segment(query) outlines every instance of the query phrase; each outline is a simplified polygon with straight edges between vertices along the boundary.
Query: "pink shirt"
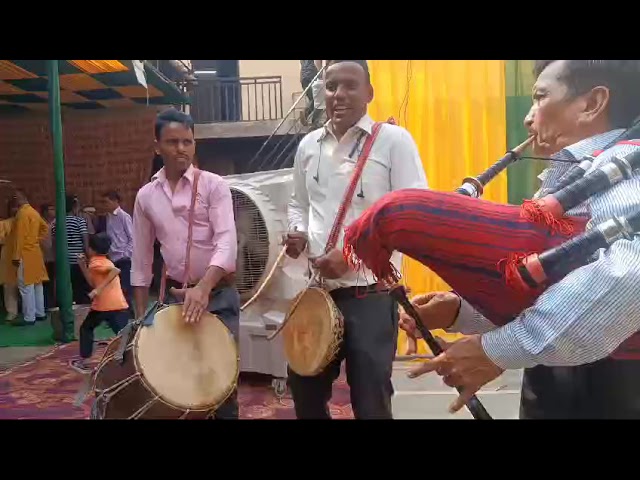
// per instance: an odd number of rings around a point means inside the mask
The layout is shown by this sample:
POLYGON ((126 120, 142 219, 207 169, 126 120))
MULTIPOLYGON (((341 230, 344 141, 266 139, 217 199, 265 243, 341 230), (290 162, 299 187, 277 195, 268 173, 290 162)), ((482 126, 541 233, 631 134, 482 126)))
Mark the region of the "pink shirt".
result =
MULTIPOLYGON (((179 181, 173 194, 163 168, 153 177, 151 181, 140 189, 136 197, 133 218, 133 249, 131 275, 131 286, 150 286, 152 279, 153 245, 156 237, 161 245, 161 253, 167 268, 167 276, 181 283, 185 281, 185 261, 188 232, 188 221, 193 179, 195 168, 191 166, 179 181)), ((224 180, 220 176, 203 170, 199 178, 193 227, 193 240, 191 249, 190 272, 189 284, 200 280, 209 266, 216 266, 230 273, 235 272, 237 252, 237 238, 231 192, 224 180)))

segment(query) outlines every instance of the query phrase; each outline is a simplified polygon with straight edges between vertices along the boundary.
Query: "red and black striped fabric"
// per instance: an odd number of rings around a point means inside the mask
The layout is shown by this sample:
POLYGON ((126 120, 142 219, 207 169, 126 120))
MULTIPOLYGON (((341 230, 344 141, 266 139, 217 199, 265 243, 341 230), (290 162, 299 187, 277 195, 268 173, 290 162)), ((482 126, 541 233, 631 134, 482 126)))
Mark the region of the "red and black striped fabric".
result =
MULTIPOLYGON (((389 261, 392 251, 398 251, 422 263, 437 274, 471 305, 496 325, 502 325, 510 321, 533 303, 542 291, 520 291, 508 286, 502 268, 503 263, 523 254, 540 253, 567 240, 569 236, 547 226, 531 222, 521 216, 520 206, 499 204, 454 193, 415 189, 407 189, 390 193, 382 197, 359 218, 348 227, 345 234, 345 255, 355 266, 361 262, 380 279, 389 278, 393 268, 389 261)), ((584 232, 588 218, 571 217, 572 236, 584 232)))

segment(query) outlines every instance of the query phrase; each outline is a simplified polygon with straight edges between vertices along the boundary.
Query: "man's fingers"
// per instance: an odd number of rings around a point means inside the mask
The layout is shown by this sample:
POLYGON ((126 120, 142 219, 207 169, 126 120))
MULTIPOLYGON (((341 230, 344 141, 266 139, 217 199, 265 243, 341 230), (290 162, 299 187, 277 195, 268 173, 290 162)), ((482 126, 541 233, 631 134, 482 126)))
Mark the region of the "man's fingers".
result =
POLYGON ((463 388, 463 389, 459 396, 450 404, 449 409, 449 413, 455 413, 465 406, 477 391, 477 388, 463 388))
POLYGON ((186 294, 186 290, 184 289, 177 289, 174 287, 169 288, 169 293, 175 298, 179 300, 184 299, 186 294))
POLYGON ((426 373, 435 371, 442 366, 443 361, 440 356, 430 361, 424 363, 410 370, 407 374, 409 378, 416 378, 426 373))
POLYGON ((443 350, 444 351, 446 351, 451 347, 452 343, 450 343, 439 337, 435 337, 436 342, 438 343, 443 350))
POLYGON ((412 335, 408 333, 407 334, 407 344, 406 355, 412 355, 416 353, 417 351, 417 342, 416 338, 412 335))
POLYGON ((411 303, 417 306, 421 306, 426 304, 434 298, 438 293, 439 292, 429 292, 431 293, 424 294, 420 294, 415 296, 411 299, 411 303))

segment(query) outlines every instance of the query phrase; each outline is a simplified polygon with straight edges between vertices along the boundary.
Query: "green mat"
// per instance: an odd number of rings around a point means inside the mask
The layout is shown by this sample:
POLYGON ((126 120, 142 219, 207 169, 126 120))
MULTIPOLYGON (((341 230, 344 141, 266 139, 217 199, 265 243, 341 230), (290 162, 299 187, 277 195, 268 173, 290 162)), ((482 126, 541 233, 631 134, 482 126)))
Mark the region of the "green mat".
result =
MULTIPOLYGON (((4 322, 5 313, 0 311, 0 347, 9 347, 44 346, 53 345, 57 343, 52 337, 53 331, 49 320, 45 321, 39 322, 34 326, 26 326, 18 327, 12 326, 4 322)), ((114 335, 110 328, 105 325, 100 325, 95 331, 95 340, 105 340, 113 337, 114 335)))

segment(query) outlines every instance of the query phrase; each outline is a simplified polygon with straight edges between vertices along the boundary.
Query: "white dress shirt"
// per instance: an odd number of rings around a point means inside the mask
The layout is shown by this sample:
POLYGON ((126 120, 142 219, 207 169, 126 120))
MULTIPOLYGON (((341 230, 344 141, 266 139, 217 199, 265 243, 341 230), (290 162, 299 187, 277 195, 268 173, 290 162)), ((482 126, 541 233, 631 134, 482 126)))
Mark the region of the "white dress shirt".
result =
MULTIPOLYGON (((366 114, 338 141, 329 122, 322 128, 310 133, 300 142, 295 159, 293 176, 294 190, 288 208, 289 229, 309 233, 308 254, 313 257, 323 254, 336 215, 352 176, 355 165, 367 137, 371 133, 374 121, 366 114)), ((364 211, 385 194, 396 190, 410 188, 429 188, 416 144, 408 131, 396 125, 383 124, 375 141, 359 182, 339 236, 337 248, 343 248, 344 228, 357 219, 364 211)), ((339 280, 326 280, 325 285, 330 289, 353 286, 362 286, 376 283, 373 274, 363 267, 359 272, 351 271, 339 280)), ((402 257, 396 251, 391 259, 399 271, 402 257)))
MULTIPOLYGON (((589 264, 577 269, 549 288, 539 297, 533 306, 527 309, 511 322, 498 328, 463 301, 458 319, 451 329, 467 334, 483 333, 482 344, 485 352, 494 363, 502 368, 511 369, 532 367, 536 365, 567 366, 587 364, 607 357, 625 340, 640 329, 640 303, 637 297, 637 287, 640 282, 640 239, 637 235, 633 240, 620 240, 607 250, 601 249, 589 264)), ((590 226, 594 226, 616 215, 627 215, 640 204, 640 175, 636 173, 632 179, 621 182, 608 190, 595 196, 568 212, 570 216, 589 212, 591 216, 590 226)), ((577 159, 602 148, 622 132, 617 130, 591 137, 566 149, 577 159)), ((611 161, 614 155, 626 155, 639 147, 631 145, 618 145, 600 154, 593 165, 591 171, 611 161)), ((541 189, 551 188, 560 175, 545 175, 541 189)), ((561 157, 561 151, 552 157, 561 157)))

